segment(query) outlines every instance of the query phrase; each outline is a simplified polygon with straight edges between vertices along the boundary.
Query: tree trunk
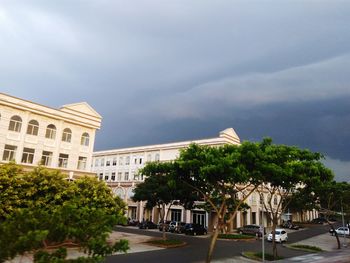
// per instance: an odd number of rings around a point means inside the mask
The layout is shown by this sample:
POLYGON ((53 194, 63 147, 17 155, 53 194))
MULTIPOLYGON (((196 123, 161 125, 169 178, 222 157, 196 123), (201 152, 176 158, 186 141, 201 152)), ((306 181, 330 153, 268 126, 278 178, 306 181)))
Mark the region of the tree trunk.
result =
POLYGON ((334 228, 333 224, 332 224, 327 220, 328 225, 330 226, 335 236, 337 241, 338 249, 342 248, 341 247, 339 237, 337 233, 334 228))
POLYGON ((277 254, 277 245, 275 239, 276 232, 275 234, 275 232, 277 224, 276 220, 273 220, 272 231, 273 236, 272 234, 273 250, 273 256, 274 260, 277 260, 278 255, 277 254))
POLYGON ((210 244, 209 249, 207 254, 206 263, 210 263, 212 258, 212 256, 216 243, 219 233, 219 232, 221 229, 221 223, 218 222, 218 224, 216 228, 213 233, 210 244))

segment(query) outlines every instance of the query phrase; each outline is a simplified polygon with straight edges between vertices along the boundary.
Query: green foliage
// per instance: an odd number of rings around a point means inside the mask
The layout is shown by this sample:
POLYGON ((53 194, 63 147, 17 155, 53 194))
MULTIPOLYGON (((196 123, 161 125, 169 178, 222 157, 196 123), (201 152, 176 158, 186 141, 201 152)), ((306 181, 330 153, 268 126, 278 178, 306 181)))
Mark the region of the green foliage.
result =
POLYGON ((315 246, 306 245, 302 244, 294 244, 296 245, 291 245, 290 247, 306 251, 311 252, 321 252, 324 251, 320 248, 315 246))
MULTIPOLYGON (((48 171, 40 167, 30 172, 24 172, 14 164, 0 166, 0 196, 1 200, 0 209, 0 262, 14 257, 29 251, 41 251, 42 249, 59 248, 67 246, 81 246, 89 256, 95 260, 101 260, 104 256, 117 251, 126 251, 128 247, 126 240, 112 245, 107 244, 107 238, 114 225, 125 220, 124 216, 125 204, 118 198, 113 197, 111 191, 104 183, 88 177, 80 178, 70 183, 58 172, 48 171)), ((63 250, 58 250, 57 253, 49 254, 44 251, 36 254, 37 262, 65 262, 63 250)))
POLYGON ((232 234, 220 234, 219 233, 218 238, 225 239, 255 239, 255 237, 250 235, 232 234))

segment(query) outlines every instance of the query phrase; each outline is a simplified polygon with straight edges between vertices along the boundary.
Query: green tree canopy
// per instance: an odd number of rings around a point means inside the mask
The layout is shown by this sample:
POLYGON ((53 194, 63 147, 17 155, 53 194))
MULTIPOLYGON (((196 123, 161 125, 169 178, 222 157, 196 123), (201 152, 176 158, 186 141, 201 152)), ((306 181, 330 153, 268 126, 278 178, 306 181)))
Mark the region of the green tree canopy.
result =
MULTIPOLYGON (((16 164, 0 165, 0 262, 14 257, 25 252, 34 251, 39 255, 46 256, 45 252, 39 252, 44 249, 55 248, 63 249, 67 246, 78 246, 83 248, 93 260, 99 261, 106 255, 118 250, 125 251, 128 247, 127 242, 122 241, 112 245, 107 244, 107 237, 116 223, 125 220, 124 215, 125 204, 120 199, 113 197, 111 191, 103 182, 99 182, 95 178, 83 177, 69 183, 59 172, 51 172, 40 167, 30 172, 23 172, 16 164)), ((40 262, 40 257, 35 257, 40 262)))

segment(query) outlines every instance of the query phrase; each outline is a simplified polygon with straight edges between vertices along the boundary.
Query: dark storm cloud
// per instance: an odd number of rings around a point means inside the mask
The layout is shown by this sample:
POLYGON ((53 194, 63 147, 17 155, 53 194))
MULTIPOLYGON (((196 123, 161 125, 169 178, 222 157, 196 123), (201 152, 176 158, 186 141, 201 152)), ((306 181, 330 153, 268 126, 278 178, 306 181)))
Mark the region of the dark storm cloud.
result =
POLYGON ((298 145, 323 152, 328 155, 330 165, 344 174, 349 160, 349 154, 345 146, 349 138, 348 99, 350 95, 350 38, 349 34, 350 16, 350 1, 234 1, 230 0, 206 1, 166 1, 160 0, 138 1, 67 1, 27 1, 3 0, 0 6, 0 91, 55 107, 72 102, 87 101, 104 117, 102 130, 97 135, 96 148, 100 149, 216 136, 219 131, 230 126, 236 129, 241 138, 257 140, 269 135, 278 142, 298 145))

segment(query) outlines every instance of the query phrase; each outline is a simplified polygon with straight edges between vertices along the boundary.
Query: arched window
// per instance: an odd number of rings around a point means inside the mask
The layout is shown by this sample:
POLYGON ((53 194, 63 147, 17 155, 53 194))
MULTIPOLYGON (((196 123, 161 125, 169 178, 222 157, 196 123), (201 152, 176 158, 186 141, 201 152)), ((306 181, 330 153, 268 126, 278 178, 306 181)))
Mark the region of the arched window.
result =
POLYGON ((85 146, 89 146, 89 134, 87 133, 83 133, 81 139, 81 145, 85 146))
POLYGON ((277 206, 278 202, 277 196, 274 196, 274 202, 273 200, 275 206, 276 204, 277 206))
POLYGON ((71 142, 72 133, 70 129, 69 128, 65 128, 63 131, 62 137, 62 141, 67 142, 71 142))
POLYGON ((117 188, 113 191, 116 197, 117 196, 118 196, 122 199, 124 199, 125 196, 124 191, 122 188, 117 188))
POLYGON ((49 139, 55 139, 56 135, 56 129, 55 125, 51 124, 47 126, 46 131, 45 137, 49 139))
POLYGON ((28 124, 27 130, 27 134, 36 136, 38 135, 39 125, 38 121, 34 120, 31 120, 28 124))
POLYGON ((21 131, 22 121, 21 117, 20 117, 16 115, 12 117, 11 117, 9 125, 9 128, 7 128, 11 131, 19 132, 21 131))

